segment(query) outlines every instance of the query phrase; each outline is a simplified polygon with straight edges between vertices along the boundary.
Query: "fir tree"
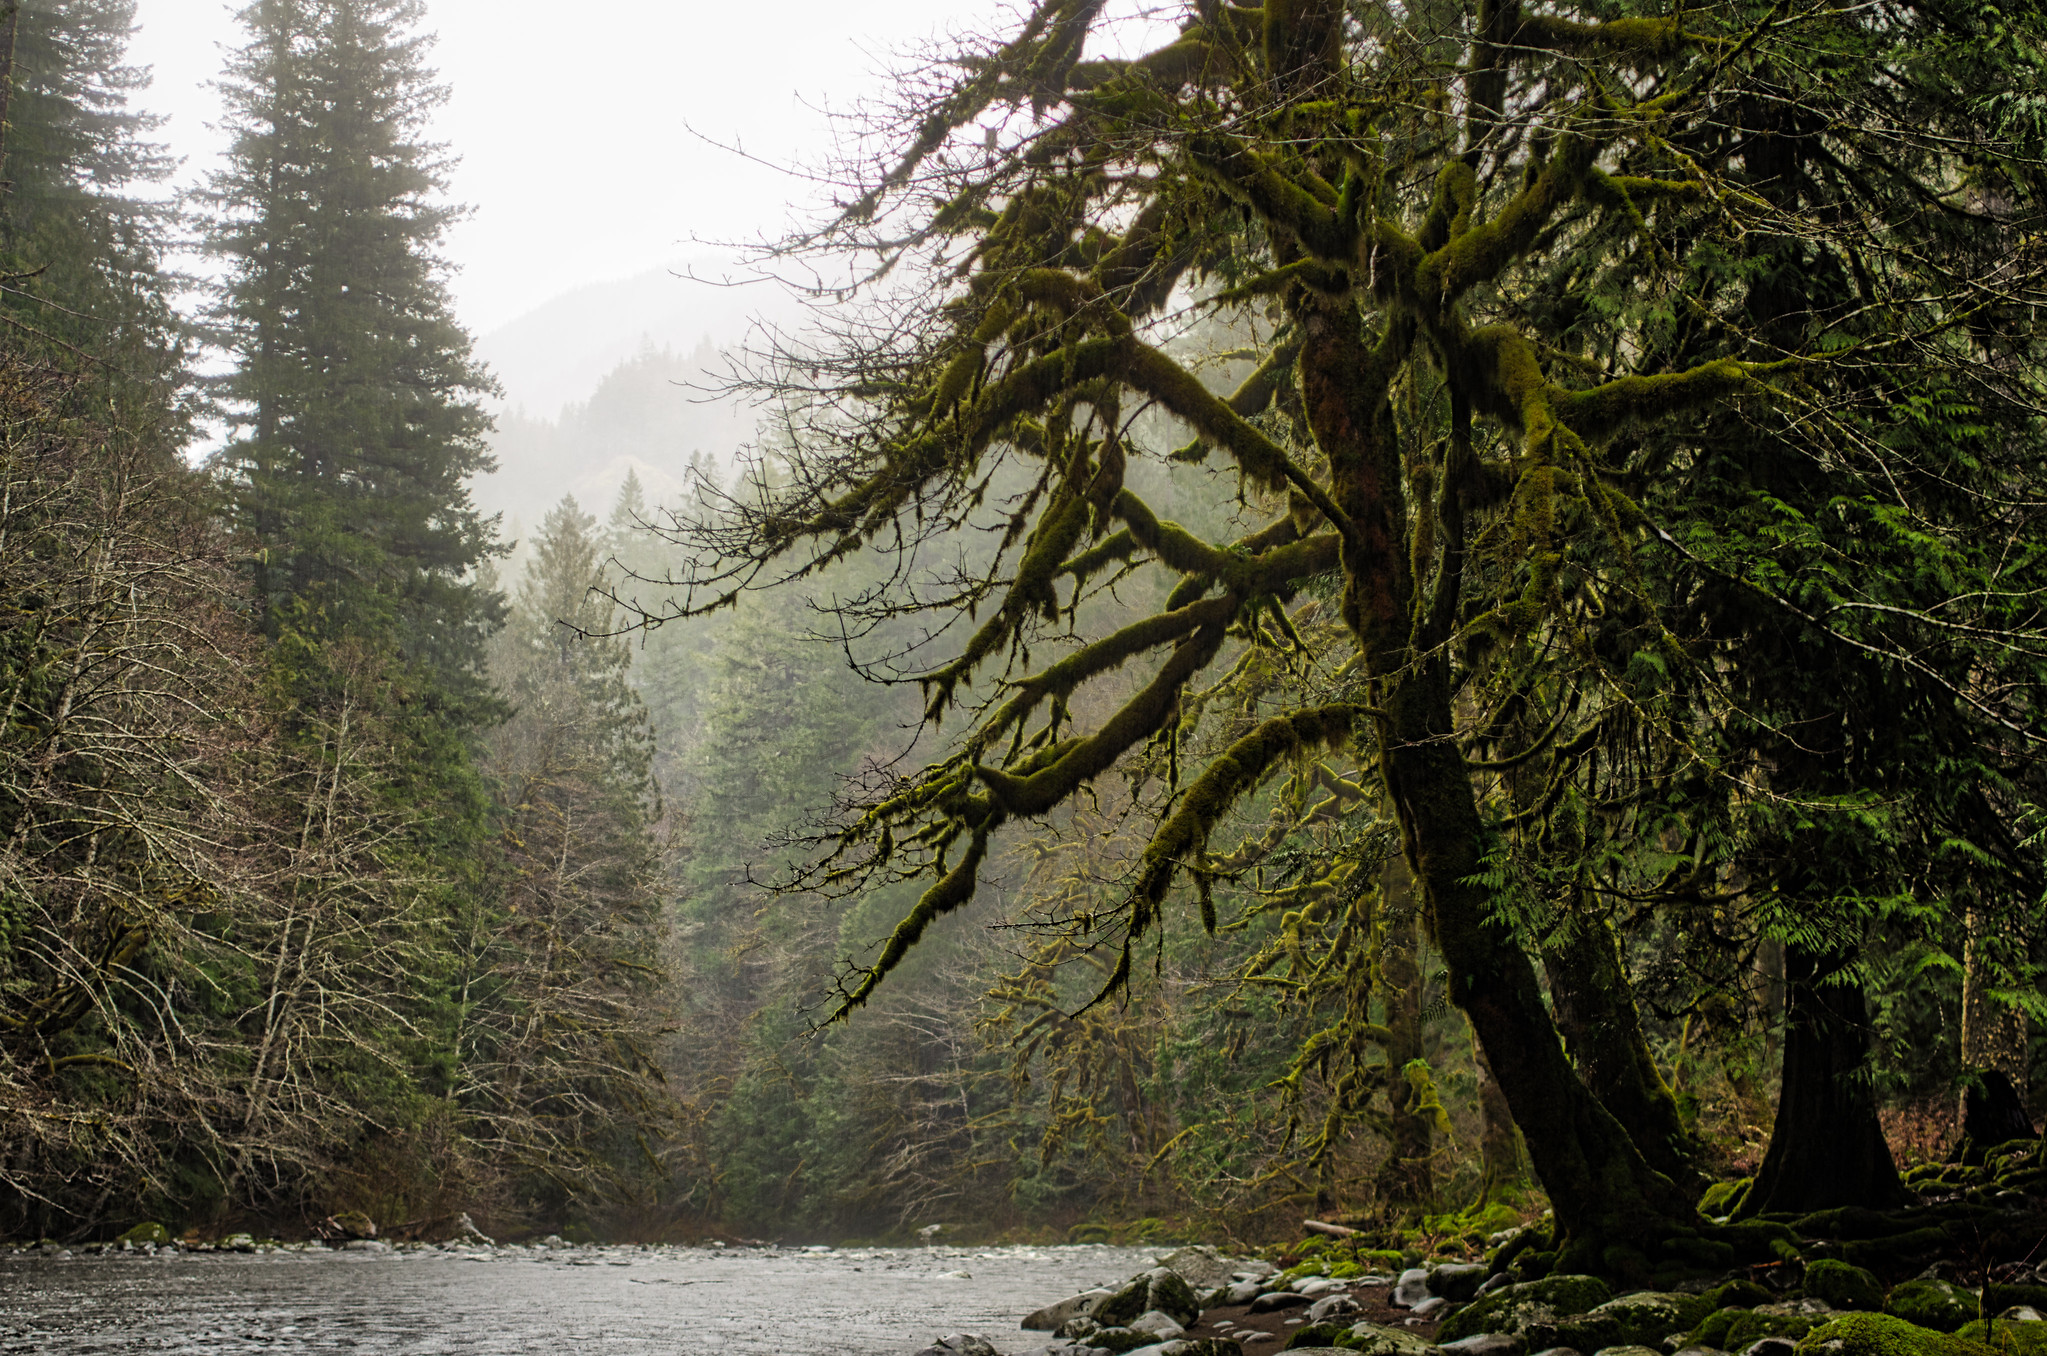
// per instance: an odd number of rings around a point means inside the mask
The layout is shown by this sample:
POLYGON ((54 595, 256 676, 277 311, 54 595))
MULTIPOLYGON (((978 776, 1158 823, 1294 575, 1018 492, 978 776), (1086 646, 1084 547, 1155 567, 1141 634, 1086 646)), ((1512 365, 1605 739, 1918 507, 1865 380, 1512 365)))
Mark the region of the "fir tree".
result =
POLYGON ((235 362, 221 389, 240 435, 224 454, 239 479, 241 512, 261 547, 257 584, 273 634, 287 628, 389 641, 443 693, 474 693, 482 642, 499 617, 500 601, 477 581, 476 568, 493 549, 494 525, 474 508, 467 481, 492 466, 483 441, 490 423, 480 401, 495 389, 451 312, 437 246, 460 209, 443 201, 449 162, 424 136, 429 117, 446 95, 427 67, 417 0, 259 0, 240 13, 251 40, 232 60, 222 86, 234 138, 226 169, 211 180, 209 248, 227 267, 215 310, 219 338, 235 362))

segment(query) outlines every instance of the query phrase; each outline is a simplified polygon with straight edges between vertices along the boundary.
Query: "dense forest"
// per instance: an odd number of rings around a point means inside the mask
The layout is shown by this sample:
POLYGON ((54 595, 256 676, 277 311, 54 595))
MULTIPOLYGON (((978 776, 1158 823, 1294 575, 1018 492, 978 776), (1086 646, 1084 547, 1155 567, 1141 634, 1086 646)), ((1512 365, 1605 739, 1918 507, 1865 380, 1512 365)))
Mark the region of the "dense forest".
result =
POLYGON ((1884 1267, 2012 1229, 2040 1172, 2034 1068, 2047 902, 2047 362, 2036 320, 2047 291, 2047 23, 1970 0, 1813 4, 1197 2, 1142 56, 1092 0, 1046 0, 962 55, 903 75, 898 102, 841 130, 835 209, 755 262, 813 292, 815 324, 753 352, 638 355, 557 420, 504 415, 446 290, 449 159, 419 0, 255 0, 220 84, 231 152, 196 188, 176 193, 126 50, 135 0, 23 0, 5 66, 0 243, 0 1233, 95 1239, 156 1219, 173 1231, 447 1235, 465 1213, 491 1232, 637 1237, 1296 1238, 1306 1217, 1359 1244, 1453 1256, 1507 1243, 1514 1267, 1643 1282, 1784 1257, 1823 1232, 1884 1267), (498 455, 559 502, 514 534, 472 497, 498 455), (707 362, 759 418, 742 446, 692 446, 707 362), (631 465, 671 470, 596 504, 557 492, 631 465))

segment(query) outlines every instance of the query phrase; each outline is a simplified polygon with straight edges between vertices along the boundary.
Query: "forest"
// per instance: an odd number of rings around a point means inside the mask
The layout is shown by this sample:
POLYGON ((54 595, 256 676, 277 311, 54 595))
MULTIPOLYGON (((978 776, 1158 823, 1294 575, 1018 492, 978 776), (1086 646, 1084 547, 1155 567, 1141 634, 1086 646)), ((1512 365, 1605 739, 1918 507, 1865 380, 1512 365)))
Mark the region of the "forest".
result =
POLYGON ((681 446, 691 359, 643 352, 558 417, 502 416, 448 292, 451 148, 435 143, 431 16, 420 0, 253 0, 218 86, 231 150, 194 191, 175 193, 128 44, 136 0, 22 0, 6 17, 0 180, 0 1236, 105 1240, 148 1220, 178 1235, 447 1237, 465 1215, 494 1235, 621 1239, 1224 1241, 1442 1257, 1640 1285, 1827 1256, 1897 1277, 1966 1253, 1987 1281, 2047 1239, 2037 1029, 2047 1025, 2047 341, 2047 18, 1982 0, 1568 0, 1199 0, 1143 22, 1100 0, 1038 0, 904 66, 889 103, 843 115, 811 225, 752 260, 810 301, 813 320, 715 360, 756 421, 740 446, 681 446), (509 529, 473 497, 501 452, 530 483, 660 456, 688 474, 509 529))

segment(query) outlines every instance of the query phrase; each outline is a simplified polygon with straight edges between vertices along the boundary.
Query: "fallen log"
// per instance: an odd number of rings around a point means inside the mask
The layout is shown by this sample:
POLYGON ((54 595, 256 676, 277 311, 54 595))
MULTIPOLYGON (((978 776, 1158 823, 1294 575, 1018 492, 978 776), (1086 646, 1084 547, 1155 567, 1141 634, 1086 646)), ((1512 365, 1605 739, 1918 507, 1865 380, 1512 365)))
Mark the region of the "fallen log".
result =
POLYGON ((1303 1227, 1308 1231, 1339 1238, 1347 1238, 1357 1236, 1360 1231, 1350 1227, 1326 1222, 1310 1218, 1303 1220, 1303 1227))

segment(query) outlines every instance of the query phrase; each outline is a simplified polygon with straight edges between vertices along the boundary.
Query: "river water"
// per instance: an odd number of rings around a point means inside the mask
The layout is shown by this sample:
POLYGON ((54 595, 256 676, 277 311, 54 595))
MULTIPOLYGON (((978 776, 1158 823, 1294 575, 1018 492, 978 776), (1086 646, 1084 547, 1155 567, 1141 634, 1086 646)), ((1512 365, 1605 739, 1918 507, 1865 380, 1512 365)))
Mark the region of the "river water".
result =
POLYGON ((1007 1353, 1047 1341, 1018 1327, 1025 1313, 1084 1288, 1123 1280, 1152 1264, 1152 1250, 1074 1246, 828 1250, 595 1247, 549 1250, 228 1253, 51 1257, 0 1252, 0 1352, 46 1356, 280 1353, 460 1353, 478 1356, 694 1356, 907 1356, 944 1333, 979 1332, 1007 1353))

